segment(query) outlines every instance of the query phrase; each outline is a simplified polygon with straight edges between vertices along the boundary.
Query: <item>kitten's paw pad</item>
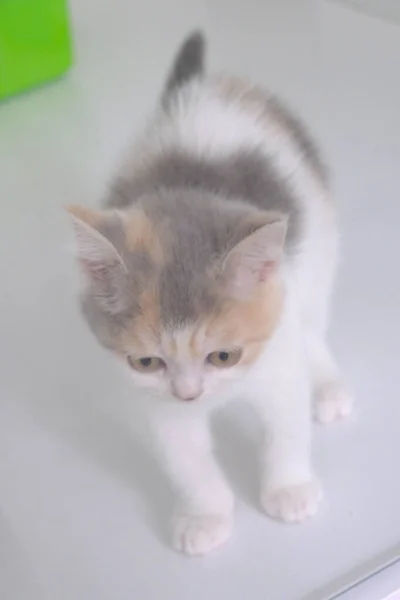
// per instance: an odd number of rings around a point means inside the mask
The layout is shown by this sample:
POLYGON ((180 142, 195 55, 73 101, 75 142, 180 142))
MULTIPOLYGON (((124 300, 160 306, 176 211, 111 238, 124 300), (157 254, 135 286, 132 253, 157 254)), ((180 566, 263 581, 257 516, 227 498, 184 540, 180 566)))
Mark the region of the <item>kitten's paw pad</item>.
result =
POLYGON ((233 525, 232 517, 223 515, 203 515, 199 516, 191 515, 184 515, 176 518, 174 523, 173 538, 173 547, 179 551, 192 556, 199 556, 204 555, 223 544, 228 540, 231 534, 233 525))
POLYGON ((344 419, 352 412, 354 400, 351 394, 343 387, 339 384, 333 384, 327 384, 318 391, 314 407, 314 412, 315 420, 325 424, 344 419))
POLYGON ((272 489, 267 491, 262 498, 262 505, 266 513, 273 518, 280 520, 286 523, 292 523, 301 522, 310 517, 314 516, 317 511, 320 502, 322 498, 322 490, 319 482, 314 480, 305 483, 277 489, 272 489))

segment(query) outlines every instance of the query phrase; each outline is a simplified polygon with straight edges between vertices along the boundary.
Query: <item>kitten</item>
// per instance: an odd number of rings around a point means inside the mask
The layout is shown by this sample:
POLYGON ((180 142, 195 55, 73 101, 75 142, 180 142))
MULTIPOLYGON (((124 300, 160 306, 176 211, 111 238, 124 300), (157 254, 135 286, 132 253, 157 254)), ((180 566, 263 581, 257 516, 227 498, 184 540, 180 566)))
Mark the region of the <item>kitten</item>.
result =
POLYGON ((83 296, 83 312, 97 339, 125 362, 139 391, 131 397, 148 412, 156 446, 180 498, 173 524, 173 546, 190 555, 204 554, 228 540, 233 525, 234 498, 214 459, 208 425, 209 414, 232 397, 240 397, 254 405, 266 432, 261 450, 261 506, 268 515, 286 522, 299 522, 315 513, 322 494, 310 462, 310 433, 312 412, 318 421, 329 422, 349 414, 352 403, 325 341, 328 304, 337 255, 337 231, 326 169, 304 127, 278 99, 259 88, 235 78, 204 75, 204 43, 202 35, 195 32, 181 47, 155 114, 141 142, 131 151, 114 181, 104 210, 70 207, 77 243, 77 255, 87 284, 83 296))

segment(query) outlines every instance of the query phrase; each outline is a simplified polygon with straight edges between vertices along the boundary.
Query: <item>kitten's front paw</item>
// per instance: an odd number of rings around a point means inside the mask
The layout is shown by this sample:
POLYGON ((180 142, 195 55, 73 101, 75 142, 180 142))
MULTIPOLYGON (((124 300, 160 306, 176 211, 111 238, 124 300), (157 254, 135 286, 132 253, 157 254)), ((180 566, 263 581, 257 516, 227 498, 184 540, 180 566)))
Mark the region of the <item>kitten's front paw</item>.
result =
POLYGON ((269 516, 287 523, 301 522, 315 514, 322 497, 322 490, 319 482, 313 480, 301 484, 275 489, 267 489, 261 500, 263 508, 269 516))
POLYGON ((318 390, 314 406, 314 416, 316 421, 326 424, 346 418, 352 411, 354 400, 350 393, 339 383, 328 383, 319 390, 318 390))
POLYGON ((220 515, 183 515, 179 516, 175 519, 173 533, 173 547, 177 550, 191 556, 199 556, 204 555, 223 544, 228 540, 232 532, 233 522, 232 516, 220 515))

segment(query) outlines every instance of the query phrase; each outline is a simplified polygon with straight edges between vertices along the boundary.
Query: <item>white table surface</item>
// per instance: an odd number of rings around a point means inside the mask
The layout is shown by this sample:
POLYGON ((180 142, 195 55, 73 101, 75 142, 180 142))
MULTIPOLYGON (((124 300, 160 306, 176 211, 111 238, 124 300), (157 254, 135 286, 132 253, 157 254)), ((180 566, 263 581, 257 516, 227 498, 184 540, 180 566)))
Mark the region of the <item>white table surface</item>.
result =
POLYGON ((117 600, 150 599, 321 600, 346 574, 400 541, 400 484, 398 464, 400 449, 400 320, 399 233, 400 211, 400 29, 321 1, 299 0, 165 0, 72 0, 76 45, 76 67, 66 80, 0 105, 0 274, 0 597, 9 600, 117 600), (347 425, 315 430, 315 464, 325 485, 326 499, 317 518, 301 527, 285 527, 263 517, 257 509, 255 451, 251 430, 231 418, 221 426, 221 457, 238 494, 237 528, 231 543, 207 559, 189 561, 169 551, 166 542, 171 496, 152 462, 135 439, 129 419, 133 394, 82 324, 74 299, 75 271, 67 250, 71 235, 61 206, 70 203, 93 203, 98 198, 121 148, 140 130, 160 88, 174 50, 186 31, 201 24, 210 35, 212 63, 248 75, 283 93, 303 113, 321 139, 333 168, 343 227, 343 259, 335 295, 331 337, 336 353, 357 396, 357 414, 347 425))

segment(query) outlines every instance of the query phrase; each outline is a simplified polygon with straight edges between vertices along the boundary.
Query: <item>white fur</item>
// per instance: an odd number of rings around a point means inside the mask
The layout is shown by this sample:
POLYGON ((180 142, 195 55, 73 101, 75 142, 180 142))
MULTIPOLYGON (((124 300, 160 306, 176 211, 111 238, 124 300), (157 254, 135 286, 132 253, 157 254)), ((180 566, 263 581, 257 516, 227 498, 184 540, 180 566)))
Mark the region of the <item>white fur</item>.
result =
MULTIPOLYGON (((327 202, 327 193, 317 180, 288 133, 268 115, 246 112, 240 104, 225 104, 213 82, 202 85, 196 83, 184 89, 176 104, 175 114, 167 116, 160 112, 153 123, 144 146, 146 156, 170 147, 217 158, 227 155, 240 148, 262 148, 282 175, 291 185, 303 207, 305 222, 305 238, 297 256, 283 263, 281 276, 285 279, 286 293, 284 311, 278 327, 256 364, 245 372, 239 366, 228 370, 204 369, 204 358, 189 361, 187 348, 190 331, 183 331, 177 336, 178 348, 177 356, 173 361, 168 354, 168 340, 153 349, 154 355, 162 357, 168 365, 167 372, 151 375, 133 374, 137 382, 158 390, 160 400, 146 403, 160 456, 177 490, 179 500, 172 542, 177 549, 190 554, 203 554, 223 543, 230 535, 233 517, 233 496, 214 459, 208 426, 208 416, 214 408, 233 396, 242 396, 255 407, 264 426, 265 437, 261 452, 261 506, 269 515, 287 522, 301 521, 314 514, 322 495, 310 461, 312 412, 323 423, 344 416, 351 410, 351 399, 344 389, 336 366, 326 346, 325 337, 328 305, 337 252, 337 236, 333 213, 327 202), (198 400, 190 403, 180 402, 173 398, 173 393, 178 396, 199 396, 198 400), (312 405, 313 392, 317 402, 314 412, 312 405)), ((210 347, 210 352, 220 348, 210 347)))
POLYGON ((152 124, 146 147, 150 149, 176 147, 191 153, 214 158, 223 158, 227 156, 235 149, 244 147, 249 149, 259 147, 263 142, 263 134, 257 122, 252 115, 246 113, 234 104, 228 104, 218 95, 215 85, 212 80, 204 83, 194 82, 180 91, 175 103, 173 118, 167 118, 161 110, 152 124))

